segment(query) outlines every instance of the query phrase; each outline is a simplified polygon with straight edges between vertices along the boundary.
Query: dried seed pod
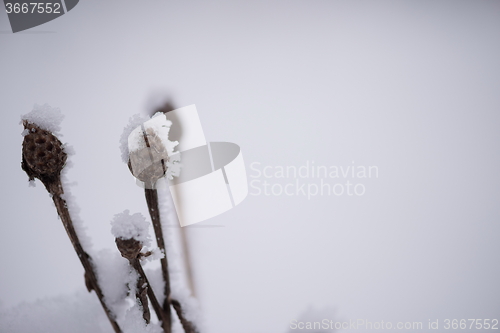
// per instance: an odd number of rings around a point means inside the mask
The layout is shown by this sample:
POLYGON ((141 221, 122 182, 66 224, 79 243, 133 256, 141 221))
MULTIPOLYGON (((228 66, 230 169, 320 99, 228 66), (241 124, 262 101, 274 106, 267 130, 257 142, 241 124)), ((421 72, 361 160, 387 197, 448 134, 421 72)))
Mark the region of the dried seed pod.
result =
POLYGON ((165 175, 166 169, 166 164, 169 158, 168 152, 161 139, 152 129, 147 129, 144 135, 147 147, 130 152, 128 166, 133 175, 138 179, 146 184, 146 188, 152 188, 159 179, 165 175))
POLYGON ((50 132, 42 129, 35 125, 24 120, 23 124, 27 133, 24 137, 22 152, 22 168, 28 175, 31 180, 38 177, 48 188, 48 185, 57 181, 68 157, 59 139, 50 132))
POLYGON ((141 242, 133 238, 127 239, 120 238, 116 238, 115 241, 118 248, 122 256, 123 257, 129 260, 136 259, 140 254, 140 252, 143 246, 141 242))

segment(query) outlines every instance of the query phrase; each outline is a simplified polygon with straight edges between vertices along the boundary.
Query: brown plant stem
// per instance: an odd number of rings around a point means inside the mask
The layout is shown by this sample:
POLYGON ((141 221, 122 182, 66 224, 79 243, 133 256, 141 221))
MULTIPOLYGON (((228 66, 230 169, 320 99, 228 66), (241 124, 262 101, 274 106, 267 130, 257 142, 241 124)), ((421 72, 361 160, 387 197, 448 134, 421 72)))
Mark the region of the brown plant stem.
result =
POLYGON ((143 311, 143 318, 147 325, 150 323, 151 316, 148 303, 148 296, 150 288, 148 282, 143 275, 138 272, 134 262, 138 260, 136 259, 129 261, 131 266, 135 268, 139 275, 136 285, 136 298, 138 302, 141 306, 143 311))
MULTIPOLYGON (((129 265, 135 270, 138 276, 137 278, 135 291, 136 297, 136 301, 140 306, 142 308, 143 318, 146 324, 149 324, 151 317, 148 302, 148 295, 150 295, 153 305, 157 304, 157 302, 154 293, 150 294, 150 289, 149 282, 140 265, 139 258, 145 256, 140 252, 143 247, 142 242, 134 238, 123 238, 119 237, 114 239, 121 256, 129 261, 129 265)), ((161 309, 159 313, 157 307, 154 307, 160 321, 162 316, 161 309)))
MULTIPOLYGON (((189 244, 187 234, 187 230, 183 228, 180 229, 181 237, 182 248, 184 255, 184 261, 188 283, 192 296, 196 298, 196 289, 194 281, 194 277, 190 252, 189 248, 189 244)), ((156 113, 159 112, 166 114, 171 111, 177 109, 172 100, 169 99, 162 104, 158 107, 154 109, 150 116, 152 116, 156 113)))
POLYGON ((165 283, 164 288, 165 299, 163 303, 163 310, 165 323, 168 330, 166 328, 165 333, 171 333, 171 321, 172 323, 170 304, 170 281, 168 271, 168 262, 167 257, 161 224, 158 200, 158 194, 156 189, 151 189, 145 188, 145 194, 146 200, 151 218, 156 238, 157 245, 164 254, 164 257, 160 260, 162 269, 162 275, 165 283))
POLYGON ((198 332, 193 324, 184 317, 184 313, 183 313, 181 305, 177 300, 173 299, 171 299, 171 303, 174 308, 181 323, 185 332, 186 333, 198 333, 198 332))
POLYGON ((93 289, 96 293, 101 304, 113 328, 116 333, 121 333, 121 330, 112 313, 105 303, 104 300, 104 296, 98 282, 94 269, 90 255, 85 252, 80 242, 70 216, 66 201, 59 196, 64 192, 60 178, 58 178, 54 181, 48 182, 44 182, 44 184, 51 195, 61 220, 73 246, 85 270, 85 281, 89 291, 93 289))
MULTIPOLYGON (((183 315, 180 303, 176 300, 172 300, 170 296, 171 292, 167 256, 163 234, 161 223, 158 199, 158 193, 155 184, 158 179, 154 177, 151 178, 144 180, 146 186, 145 191, 145 196, 152 222, 156 238, 157 244, 160 249, 164 254, 164 256, 161 260, 162 273, 165 285, 164 288, 165 298, 163 304, 164 323, 165 333, 171 333, 172 316, 170 306, 172 303, 186 333, 196 333, 196 331, 193 324, 185 319, 183 315)), ((145 143, 148 148, 152 148, 147 135, 143 127, 143 134, 145 143)), ((166 170, 165 160, 161 159, 161 166, 163 170, 163 174, 165 174, 166 170)), ((185 245, 185 239, 183 239, 183 245, 185 245)), ((150 156, 151 161, 155 160, 150 156)), ((190 274, 190 267, 188 267, 189 271, 188 274, 190 274)), ((161 112, 169 112, 164 110, 161 112)))
POLYGON ((165 332, 166 329, 166 322, 164 318, 164 313, 161 306, 156 297, 147 277, 140 263, 140 259, 134 259, 130 261, 131 266, 137 271, 139 275, 147 285, 147 294, 155 312, 158 318, 162 322, 162 326, 165 332))
POLYGON ((157 189, 150 189, 146 188, 145 191, 146 200, 148 205, 149 212, 152 220, 158 247, 164 252, 165 256, 161 259, 162 273, 165 283, 165 299, 163 304, 164 314, 168 312, 169 320, 169 329, 171 329, 171 317, 170 304, 173 306, 184 329, 185 333, 197 333, 194 324, 187 320, 184 316, 182 311, 181 304, 176 300, 170 298, 170 283, 168 271, 168 262, 166 257, 165 246, 161 224, 157 189))

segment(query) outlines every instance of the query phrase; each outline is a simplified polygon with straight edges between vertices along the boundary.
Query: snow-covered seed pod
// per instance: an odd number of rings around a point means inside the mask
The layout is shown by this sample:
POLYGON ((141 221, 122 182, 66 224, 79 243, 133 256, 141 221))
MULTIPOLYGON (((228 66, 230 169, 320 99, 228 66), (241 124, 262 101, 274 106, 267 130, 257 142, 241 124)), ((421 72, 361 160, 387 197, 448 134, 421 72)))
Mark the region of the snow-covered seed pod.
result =
POLYGON ((141 214, 137 213, 130 215, 129 210, 123 212, 115 215, 112 221, 112 233, 115 237, 116 244, 122 256, 128 260, 131 266, 137 273, 138 277, 135 288, 137 302, 142 309, 143 314, 143 318, 148 325, 150 321, 150 312, 148 304, 148 296, 157 314, 158 318, 162 318, 161 308, 152 289, 149 286, 149 282, 143 270, 140 262, 141 252, 142 248, 150 244, 150 238, 148 232, 148 228, 149 224, 141 214))
POLYGON ((50 132, 41 128, 36 125, 24 120, 23 123, 25 130, 25 134, 22 149, 22 168, 28 175, 31 180, 38 177, 47 187, 47 183, 53 182, 58 179, 67 159, 67 155, 60 140, 50 132))
POLYGON ((133 238, 128 239, 116 238, 115 241, 118 249, 123 257, 130 260, 138 258, 140 253, 143 246, 141 242, 133 238))
POLYGON ((130 214, 128 209, 123 212, 115 215, 111 223, 112 227, 111 231, 115 238, 116 244, 120 252, 123 257, 130 260, 138 258, 141 251, 144 246, 150 246, 150 237, 148 232, 149 224, 144 217, 140 213, 130 214))
POLYGON ((141 308, 143 313, 143 320, 149 325, 151 316, 148 304, 148 294, 149 284, 140 264, 139 259, 140 253, 143 246, 142 242, 133 238, 115 238, 116 244, 122 256, 123 257, 128 260, 133 269, 138 273, 138 277, 135 288, 136 296, 136 301, 141 308))
POLYGON ((147 146, 141 149, 130 152, 128 166, 133 175, 138 179, 146 184, 149 188, 165 175, 167 167, 167 162, 169 158, 168 152, 161 139, 153 129, 150 128, 145 131, 144 138, 147 146))

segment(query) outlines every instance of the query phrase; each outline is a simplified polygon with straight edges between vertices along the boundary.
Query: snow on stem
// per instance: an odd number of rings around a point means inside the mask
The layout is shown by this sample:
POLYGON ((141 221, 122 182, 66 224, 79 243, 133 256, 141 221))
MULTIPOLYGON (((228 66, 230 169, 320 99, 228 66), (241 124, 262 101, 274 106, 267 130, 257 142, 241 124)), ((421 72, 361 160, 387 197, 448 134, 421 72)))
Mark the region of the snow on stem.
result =
POLYGON ((158 194, 156 189, 149 189, 145 188, 145 194, 146 200, 151 218, 156 238, 157 244, 160 249, 166 255, 161 259, 160 259, 162 271, 162 275, 164 280, 164 290, 165 298, 163 304, 163 310, 166 323, 170 330, 164 333, 170 333, 172 321, 171 315, 170 304, 170 280, 169 276, 168 263, 162 229, 160 219, 158 200, 158 194))
POLYGON ((148 324, 150 323, 150 313, 148 305, 148 296, 155 311, 158 318, 162 323, 165 331, 166 323, 162 309, 150 285, 147 277, 141 266, 140 258, 151 254, 151 252, 141 253, 142 248, 150 244, 150 239, 148 231, 148 224, 143 216, 139 213, 131 215, 127 209, 123 213, 115 215, 112 224, 112 233, 115 237, 115 241, 118 249, 123 257, 128 260, 131 267, 136 271, 138 278, 135 290, 137 303, 142 308, 144 321, 148 324))

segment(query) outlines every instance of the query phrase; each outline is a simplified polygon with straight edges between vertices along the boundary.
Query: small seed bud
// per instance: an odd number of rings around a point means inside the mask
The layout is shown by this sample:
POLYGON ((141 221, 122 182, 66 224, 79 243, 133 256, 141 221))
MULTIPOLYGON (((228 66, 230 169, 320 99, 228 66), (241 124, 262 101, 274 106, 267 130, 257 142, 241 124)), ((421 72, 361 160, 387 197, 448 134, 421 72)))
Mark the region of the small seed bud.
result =
POLYGON ((130 239, 116 238, 115 241, 118 248, 122 256, 123 257, 129 260, 136 259, 139 255, 143 246, 141 242, 135 239, 131 238, 130 239))

